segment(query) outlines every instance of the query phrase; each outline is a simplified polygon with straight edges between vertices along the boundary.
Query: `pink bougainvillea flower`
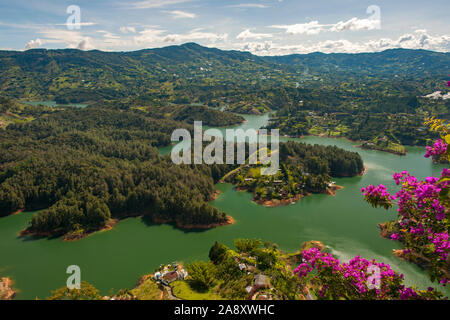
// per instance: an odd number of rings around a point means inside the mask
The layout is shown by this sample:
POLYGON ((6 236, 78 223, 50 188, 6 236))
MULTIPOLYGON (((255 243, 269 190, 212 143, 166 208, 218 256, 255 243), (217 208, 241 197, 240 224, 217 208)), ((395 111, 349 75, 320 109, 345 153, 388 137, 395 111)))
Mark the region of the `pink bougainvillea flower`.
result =
POLYGON ((441 177, 450 177, 450 169, 444 168, 443 167, 443 171, 441 173, 441 177))
POLYGON ((390 238, 393 240, 398 240, 400 238, 399 234, 395 233, 393 234, 392 234, 390 238))
POLYGON ((432 156, 441 155, 445 153, 446 153, 448 144, 444 143, 441 139, 437 139, 433 146, 434 147, 428 146, 426 147, 427 153, 426 151, 425 157, 428 158, 432 156))

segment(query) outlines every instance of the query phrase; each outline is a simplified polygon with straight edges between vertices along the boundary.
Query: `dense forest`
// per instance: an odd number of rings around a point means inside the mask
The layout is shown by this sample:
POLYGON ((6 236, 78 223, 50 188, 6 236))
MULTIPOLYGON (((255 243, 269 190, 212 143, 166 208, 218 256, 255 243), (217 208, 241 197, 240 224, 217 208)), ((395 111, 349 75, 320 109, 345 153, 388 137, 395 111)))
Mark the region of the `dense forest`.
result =
POLYGON ((63 234, 73 232, 97 230, 107 224, 110 218, 118 218, 140 214, 149 214, 156 218, 187 224, 208 224, 226 222, 226 215, 206 203, 214 192, 214 183, 223 173, 221 168, 212 166, 176 166, 168 159, 159 156, 156 148, 170 144, 170 134, 174 129, 189 125, 169 120, 153 119, 136 112, 95 107, 82 109, 55 110, 31 122, 10 125, 0 132, 0 215, 7 215, 19 210, 30 210, 45 209, 33 217, 29 230, 38 233, 63 234))
POLYGON ((220 111, 201 105, 178 105, 171 104, 157 107, 153 106, 149 107, 138 107, 138 109, 143 111, 153 118, 160 119, 171 119, 177 121, 186 122, 190 124, 194 124, 194 121, 202 121, 203 125, 218 127, 230 126, 239 124, 244 122, 244 118, 236 114, 226 111, 220 111))
MULTIPOLYGON (((214 115, 224 113, 205 107, 135 107, 126 103, 98 105, 85 108, 56 108, 24 106, 8 99, 1 99, 3 114, 8 113, 30 119, 21 121, 12 121, 0 134, 0 217, 22 210, 41 210, 32 218, 28 232, 57 235, 87 233, 105 227, 111 220, 138 215, 148 215, 159 221, 175 222, 179 225, 208 225, 221 224, 227 221, 226 215, 207 204, 215 190, 213 185, 237 167, 233 165, 174 165, 168 157, 160 156, 157 148, 171 145, 170 136, 175 129, 186 128, 192 132, 191 122, 196 119, 205 119, 206 124, 242 120, 239 116, 228 117, 226 112, 221 117, 214 115), (194 118, 185 110, 194 110, 194 118), (162 110, 171 115, 163 115, 162 110)), ((358 154, 331 147, 311 146, 294 143, 281 144, 281 157, 293 172, 308 171, 312 176, 305 178, 309 190, 321 190, 318 184, 328 181, 330 176, 343 176, 359 174, 362 169, 362 161, 358 154)), ((288 180, 297 186, 301 181, 300 176, 294 175, 288 180)))

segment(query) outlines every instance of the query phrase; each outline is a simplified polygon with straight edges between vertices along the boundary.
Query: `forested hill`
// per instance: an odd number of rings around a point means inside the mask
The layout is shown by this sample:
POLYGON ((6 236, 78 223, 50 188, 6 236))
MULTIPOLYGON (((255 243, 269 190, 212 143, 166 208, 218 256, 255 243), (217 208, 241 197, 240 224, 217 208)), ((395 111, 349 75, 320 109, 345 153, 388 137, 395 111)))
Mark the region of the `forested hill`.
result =
POLYGON ((28 231, 41 234, 81 234, 101 229, 112 219, 138 215, 147 215, 184 226, 219 224, 227 222, 226 215, 207 203, 214 191, 214 177, 221 177, 226 166, 176 166, 167 158, 159 157, 156 147, 168 145, 172 131, 177 128, 190 126, 176 121, 150 118, 141 112, 98 107, 94 108, 59 110, 43 110, 41 114, 35 113, 36 120, 25 123, 10 124, 5 130, 0 131, 0 217, 22 210, 43 210, 32 218, 28 231))
POLYGON ((150 95, 155 92, 169 95, 176 86, 191 84, 198 85, 198 79, 206 78, 216 81, 226 81, 230 84, 236 84, 235 80, 242 81, 250 74, 268 72, 274 65, 248 53, 232 52, 227 52, 216 49, 205 48, 195 44, 186 45, 124 53, 118 53, 95 51, 83 51, 70 49, 64 50, 52 50, 38 49, 21 52, 0 51, 0 88, 6 94, 14 98, 53 96, 57 98, 71 96, 75 97, 81 93, 86 100, 94 100, 100 98, 113 99, 127 96, 131 94, 150 95))
POLYGON ((423 50, 401 49, 390 49, 382 52, 353 54, 341 53, 326 54, 318 52, 304 55, 299 54, 266 58, 270 61, 279 63, 285 65, 308 68, 311 72, 360 75, 369 75, 381 77, 387 77, 398 76, 410 78, 421 78, 430 77, 438 75, 445 76, 450 62, 450 53, 442 53, 423 50))
POLYGON ((376 53, 346 54, 327 54, 317 53, 276 57, 259 57, 246 52, 228 51, 205 47, 192 43, 182 45, 128 52, 81 51, 72 49, 58 50, 35 49, 22 52, 8 51, 0 51, 0 90, 8 96, 16 98, 47 98, 94 101, 99 98, 110 99, 124 97, 130 94, 151 95, 156 93, 170 95, 181 88, 188 90, 188 86, 222 86, 251 85, 255 87, 267 85, 288 86, 292 87, 296 81, 305 80, 305 75, 326 77, 332 80, 350 74, 354 77, 364 79, 369 76, 385 77, 389 78, 395 76, 409 79, 431 77, 441 78, 447 75, 447 69, 450 64, 450 53, 439 53, 430 51, 397 49, 376 53))

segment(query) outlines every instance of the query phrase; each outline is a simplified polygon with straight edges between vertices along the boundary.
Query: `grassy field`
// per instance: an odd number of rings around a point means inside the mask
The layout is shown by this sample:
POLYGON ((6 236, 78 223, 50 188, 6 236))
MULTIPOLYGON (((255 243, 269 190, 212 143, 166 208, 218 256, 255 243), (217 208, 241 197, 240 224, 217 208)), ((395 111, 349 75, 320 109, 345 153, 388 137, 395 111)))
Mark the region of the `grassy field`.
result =
POLYGON ((362 146, 368 149, 372 149, 390 152, 400 154, 406 154, 406 148, 402 145, 394 141, 390 140, 386 137, 380 138, 376 137, 378 138, 373 139, 368 143, 362 146))
POLYGON ((147 279, 140 285, 136 288, 132 290, 131 289, 131 293, 135 295, 139 300, 162 300, 163 298, 163 292, 159 287, 157 283, 151 279, 147 279))
POLYGON ((192 288, 188 281, 177 281, 172 283, 173 291, 174 295, 181 299, 190 300, 221 300, 224 299, 210 291, 212 290, 201 292, 197 291, 196 289, 192 288))

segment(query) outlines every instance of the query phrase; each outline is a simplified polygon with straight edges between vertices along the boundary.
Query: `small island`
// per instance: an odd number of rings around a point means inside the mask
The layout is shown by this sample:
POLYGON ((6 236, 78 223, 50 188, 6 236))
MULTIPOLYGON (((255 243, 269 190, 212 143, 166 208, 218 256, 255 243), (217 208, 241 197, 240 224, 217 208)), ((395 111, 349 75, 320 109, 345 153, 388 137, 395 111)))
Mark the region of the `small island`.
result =
POLYGON ((313 193, 323 193, 335 196, 335 191, 343 188, 332 181, 332 177, 350 177, 360 175, 364 172, 364 166, 361 158, 357 153, 349 152, 339 148, 329 146, 309 145, 301 143, 289 142, 280 145, 280 167, 275 175, 262 175, 260 170, 264 167, 260 164, 254 165, 245 164, 227 174, 221 181, 234 184, 237 190, 243 190, 252 192, 254 196, 253 200, 258 204, 271 207, 292 204, 298 201, 303 197, 313 193))

